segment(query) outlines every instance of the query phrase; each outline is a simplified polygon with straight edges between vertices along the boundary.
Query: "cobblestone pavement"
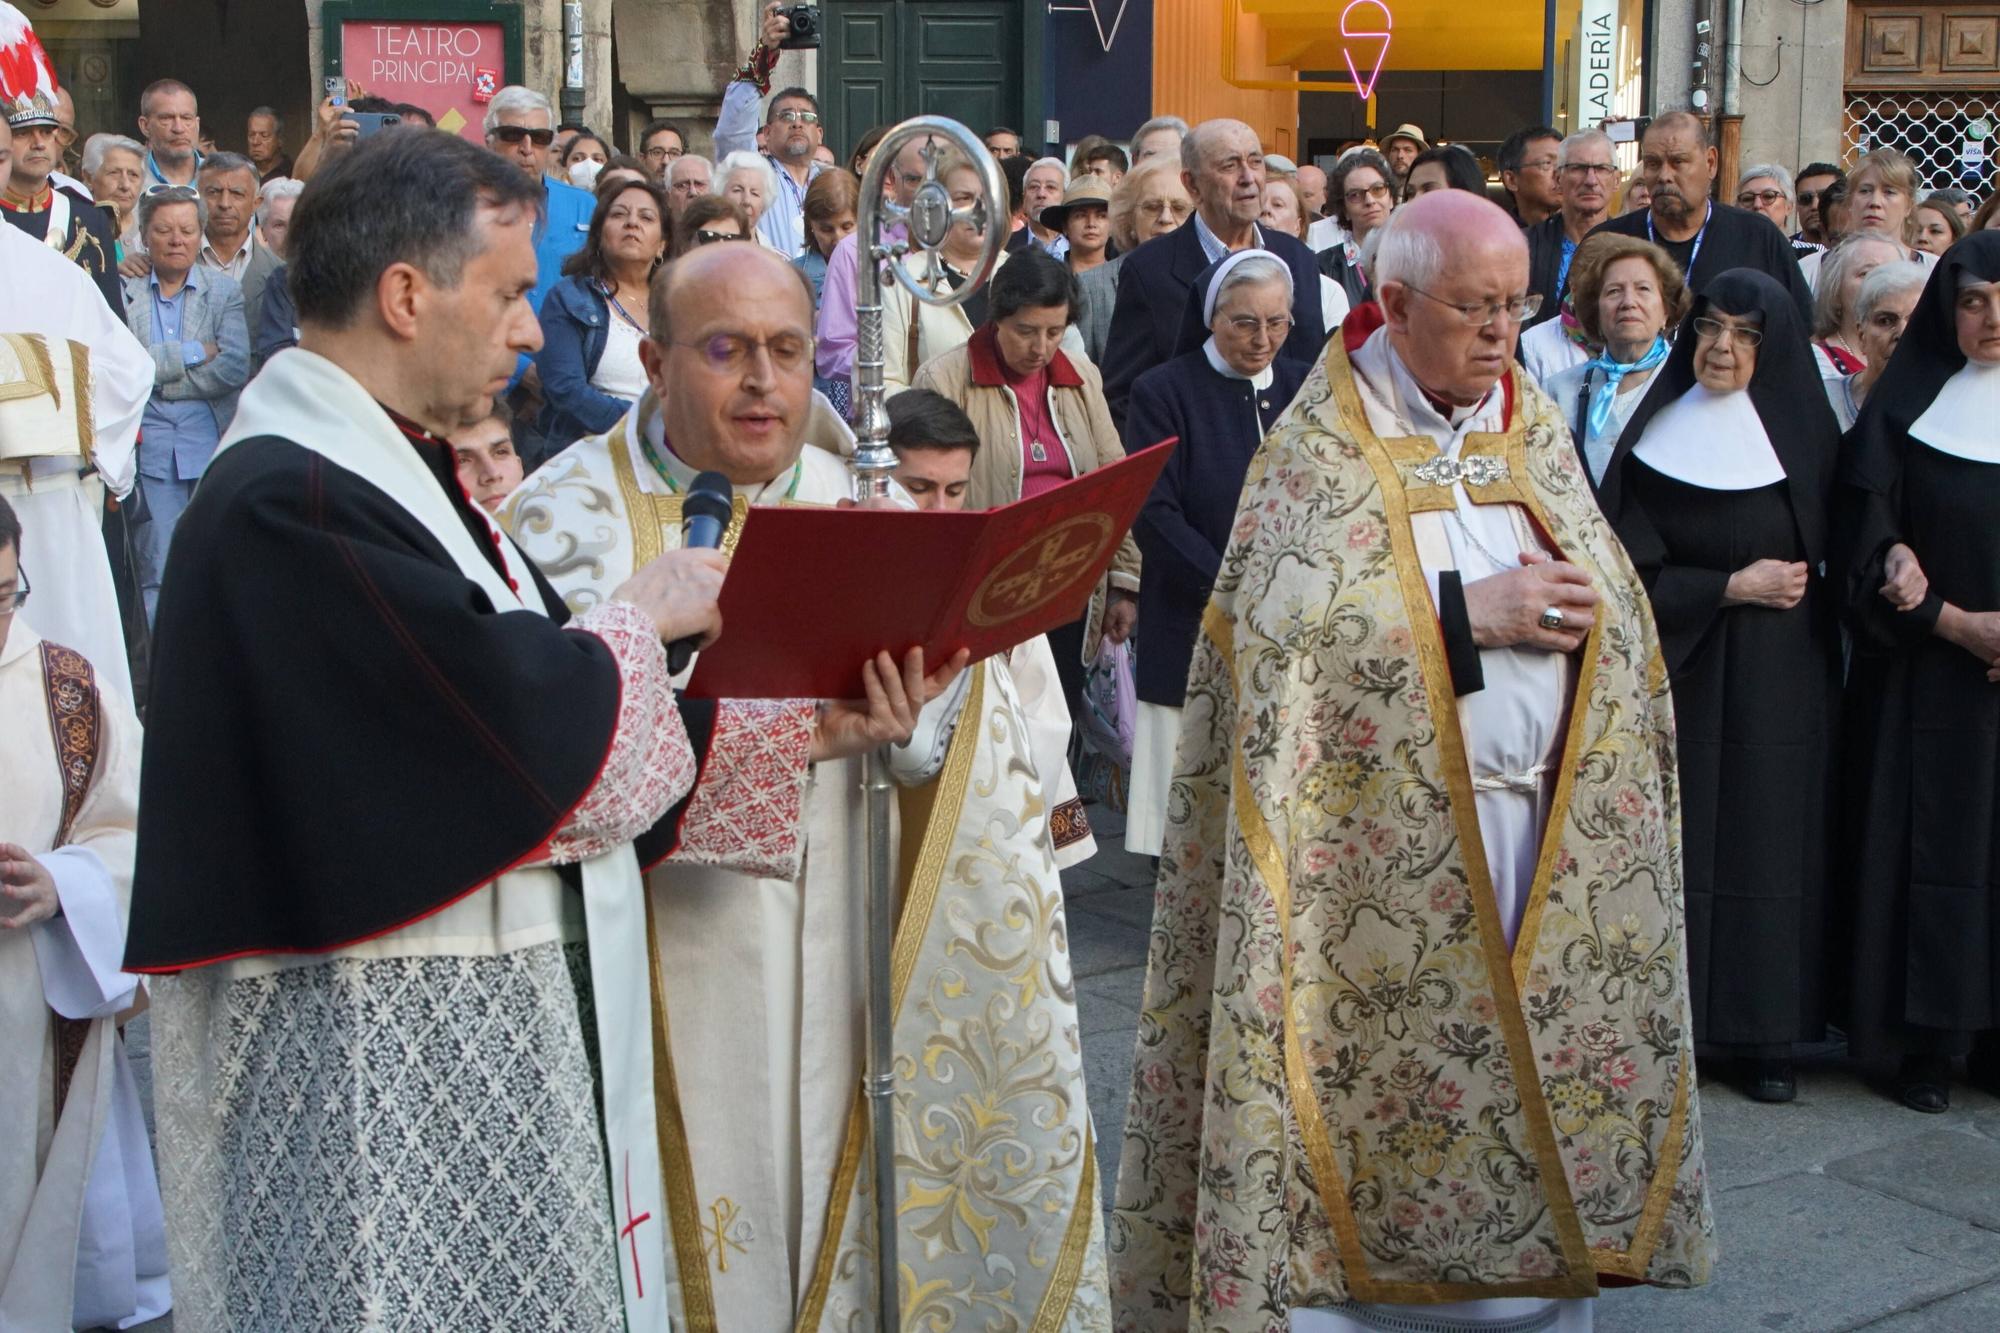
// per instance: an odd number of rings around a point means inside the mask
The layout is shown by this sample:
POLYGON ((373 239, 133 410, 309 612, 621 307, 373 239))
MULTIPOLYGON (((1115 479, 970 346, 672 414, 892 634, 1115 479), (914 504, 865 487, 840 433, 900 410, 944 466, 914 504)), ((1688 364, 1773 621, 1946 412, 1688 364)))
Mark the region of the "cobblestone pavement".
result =
MULTIPOLYGON (((1871 1086, 1833 1051, 1802 1067, 1800 1099, 1788 1106, 1759 1106, 1715 1078, 1703 1078, 1702 1103, 1722 1255, 1712 1284, 1694 1294, 1628 1289, 1608 1293, 1597 1313, 1600 1333, 1823 1333, 1864 1328, 1885 1333, 1995 1333, 2000 1330, 2000 1101, 1956 1087, 1952 1112, 1931 1117, 1902 1110, 1871 1086)), ((1083 1032, 1086 1071, 1107 1207, 1114 1187, 1143 985, 1152 906, 1150 862, 1122 851, 1122 819, 1100 806, 1091 807, 1100 854, 1063 876, 1083 1032)), ((150 1110, 147 1019, 128 1027, 128 1047, 150 1110)), ((143 1327, 146 1333, 171 1333, 171 1317, 143 1327)))
MULTIPOLYGON (((1631 1288, 1607 1293, 1596 1314, 1600 1333, 1734 1333, 1738 1330, 1819 1333, 1866 1328, 1884 1333, 2000 1333, 2000 1100, 1955 1086, 1951 1113, 1934 1117, 1907 1111, 1883 1096, 1832 1049, 1801 1067, 1799 1100, 1785 1107, 1755 1104, 1718 1079, 1704 1076, 1701 1087, 1708 1162, 1720 1235, 1720 1259, 1711 1285, 1690 1294, 1631 1288)), ((1107 1206, 1115 1183, 1150 929, 1152 876, 1149 861, 1122 851, 1122 819, 1100 806, 1089 808, 1100 853, 1063 876, 1083 1032, 1086 1072, 1107 1206)))

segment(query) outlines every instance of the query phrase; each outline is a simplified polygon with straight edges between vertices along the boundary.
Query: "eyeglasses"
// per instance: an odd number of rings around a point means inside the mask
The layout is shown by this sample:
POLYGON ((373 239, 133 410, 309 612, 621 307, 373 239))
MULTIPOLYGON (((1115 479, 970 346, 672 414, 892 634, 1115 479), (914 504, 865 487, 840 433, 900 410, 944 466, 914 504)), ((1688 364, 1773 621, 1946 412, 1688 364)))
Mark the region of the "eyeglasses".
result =
POLYGON ((1229 317, 1228 323, 1240 336, 1253 339, 1261 330, 1275 341, 1282 340, 1287 334, 1294 322, 1290 315, 1262 319, 1252 316, 1229 317))
POLYGON ((1555 168, 1557 159, 1552 156, 1524 160, 1519 169, 1523 171, 1551 170, 1555 168))
POLYGON ((1614 177, 1618 174, 1617 168, 1610 164, 1582 163, 1568 163, 1562 169, 1565 173, 1573 177, 1582 178, 1592 176, 1614 177))
POLYGON ((820 116, 816 112, 794 108, 788 108, 775 113, 771 119, 795 124, 816 125, 820 124, 820 116))
POLYGON ((1369 186, 1346 190, 1343 195, 1344 201, 1352 206, 1372 200, 1387 198, 1390 193, 1390 187, 1382 182, 1369 186))
POLYGON ((1693 326, 1698 337, 1713 340, 1720 339, 1726 330, 1735 346, 1747 348, 1757 348, 1761 342, 1762 336, 1761 330, 1747 325, 1726 325, 1710 317, 1698 317, 1693 320, 1693 326))
POLYGON ((142 191, 142 196, 170 202, 189 201, 198 201, 200 197, 199 192, 195 186, 186 184, 161 183, 152 185, 142 191))
POLYGON ((495 126, 492 132, 493 137, 504 143, 516 146, 524 140, 532 141, 537 147, 546 147, 552 144, 555 134, 554 129, 542 128, 532 128, 510 125, 495 126))
POLYGON ((1505 301, 1488 301, 1463 304, 1449 301, 1405 283, 1409 290, 1459 312, 1468 326, 1482 329, 1491 325, 1503 314, 1517 324, 1533 316, 1540 308, 1542 301, 1541 294, 1530 294, 1505 301))
POLYGON ((718 242, 749 240, 750 238, 739 233, 729 233, 705 229, 699 229, 693 234, 696 247, 718 242))
MULTIPOLYGON (((1765 189, 1753 191, 1747 190, 1739 193, 1736 200, 1737 205, 1744 208, 1759 207, 1770 207, 1784 197, 1783 192, 1776 189, 1765 189)), ((1801 202, 1807 201, 1810 196, 1800 195, 1801 202)))
POLYGON ((662 161, 676 159, 684 155, 684 148, 670 148, 662 146, 656 146, 644 149, 641 155, 647 161, 662 161))
POLYGON ((810 367, 813 354, 813 339, 797 334, 781 333, 765 339, 754 339, 742 334, 719 333, 700 340, 674 341, 670 344, 695 350, 710 369, 718 373, 739 373, 748 367, 753 355, 760 350, 767 354, 773 367, 783 373, 793 373, 810 367))
POLYGON ((31 587, 24 569, 19 569, 19 586, 15 591, 0 599, 0 618, 10 617, 28 602, 31 587))

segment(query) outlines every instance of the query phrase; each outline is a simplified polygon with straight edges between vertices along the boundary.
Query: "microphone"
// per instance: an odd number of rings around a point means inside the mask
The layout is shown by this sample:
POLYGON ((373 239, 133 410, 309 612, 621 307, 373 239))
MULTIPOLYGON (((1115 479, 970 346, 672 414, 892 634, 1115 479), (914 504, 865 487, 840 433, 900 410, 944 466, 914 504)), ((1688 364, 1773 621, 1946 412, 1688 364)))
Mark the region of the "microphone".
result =
MULTIPOLYGON (((733 490, 730 481, 717 471, 704 471, 695 478, 683 506, 683 549, 718 548, 732 516, 733 490)), ((668 647, 668 665, 671 674, 678 675, 685 670, 699 643, 699 636, 688 636, 674 642, 668 647)))

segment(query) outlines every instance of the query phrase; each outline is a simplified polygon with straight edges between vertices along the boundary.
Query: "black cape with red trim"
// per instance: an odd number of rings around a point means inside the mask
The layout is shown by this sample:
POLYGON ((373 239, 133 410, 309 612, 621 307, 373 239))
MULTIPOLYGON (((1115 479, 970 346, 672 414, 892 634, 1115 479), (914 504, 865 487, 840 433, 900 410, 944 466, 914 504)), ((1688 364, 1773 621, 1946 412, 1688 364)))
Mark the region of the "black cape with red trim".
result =
MULTIPOLYGON (((602 639, 562 628, 569 615, 544 578, 516 551, 496 552, 454 477, 449 449, 433 439, 412 439, 483 549, 516 580, 530 580, 550 615, 499 611, 408 512, 367 481, 294 443, 269 437, 244 441, 217 457, 178 525, 158 606, 126 969, 160 973, 250 954, 329 951, 395 930, 442 908, 540 852, 597 780, 613 736, 620 695, 620 671, 602 639)), ((685 800, 642 840, 645 860, 658 861, 674 846, 685 800)), ((706 757, 714 706, 685 701, 681 708, 698 760, 706 757)))

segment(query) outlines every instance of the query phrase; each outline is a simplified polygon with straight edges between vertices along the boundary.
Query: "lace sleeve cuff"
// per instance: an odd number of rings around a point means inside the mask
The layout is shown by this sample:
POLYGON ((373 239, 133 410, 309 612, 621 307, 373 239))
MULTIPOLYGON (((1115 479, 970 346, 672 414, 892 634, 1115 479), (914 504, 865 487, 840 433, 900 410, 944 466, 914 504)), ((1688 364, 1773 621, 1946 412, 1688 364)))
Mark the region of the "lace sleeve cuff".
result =
POLYGON ((758 877, 788 879, 797 875, 803 851, 802 817, 814 722, 814 705, 799 701, 729 701, 720 706, 707 760, 682 826, 680 844, 669 859, 676 863, 720 866, 758 877))
POLYGON ((571 622, 569 629, 596 635, 608 645, 621 674, 621 694, 614 736, 597 779, 548 846, 547 860, 560 865, 598 856, 646 831, 689 791, 696 779, 696 761, 672 691, 665 652, 652 621, 629 603, 613 602, 599 605, 571 622))

